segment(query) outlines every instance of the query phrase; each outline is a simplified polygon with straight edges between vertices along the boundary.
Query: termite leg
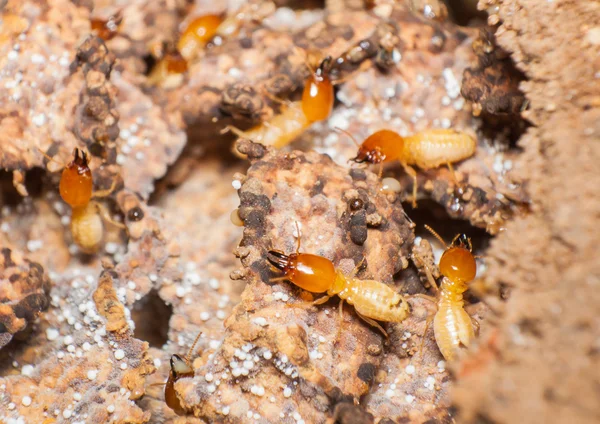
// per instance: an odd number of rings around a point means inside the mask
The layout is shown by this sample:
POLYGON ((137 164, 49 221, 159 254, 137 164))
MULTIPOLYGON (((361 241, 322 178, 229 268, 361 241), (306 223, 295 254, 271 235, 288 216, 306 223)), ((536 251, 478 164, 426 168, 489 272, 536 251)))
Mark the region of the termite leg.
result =
POLYGON ((436 314, 432 314, 428 313, 426 320, 425 329, 424 329, 420 345, 419 351, 419 355, 421 359, 421 364, 423 360, 423 349, 428 330, 436 314))
POLYGON ((382 179, 383 169, 383 162, 381 162, 379 166, 378 176, 378 180, 381 180, 382 179))
POLYGON ((357 315, 363 320, 370 325, 380 330, 387 340, 387 338, 389 338, 388 334, 378 322, 370 318, 366 317, 362 315, 357 311, 356 310, 357 315))
POLYGON ((353 279, 355 277, 362 266, 366 258, 363 256, 360 262, 355 266, 353 270, 348 277, 349 279, 353 279))
POLYGON ((344 299, 340 299, 339 308, 339 323, 337 332, 336 336, 336 340, 339 340, 341 337, 341 332, 344 321, 343 315, 343 311, 344 299))
POLYGON ((225 134, 229 132, 231 132, 238 136, 240 138, 244 138, 249 139, 247 133, 234 126, 230 125, 225 126, 220 132, 221 134, 225 134))
POLYGON ((95 191, 92 193, 92 197, 95 198, 100 198, 109 196, 114 190, 117 184, 117 179, 115 178, 112 183, 110 187, 108 189, 95 191))
POLYGON ((277 277, 269 279, 269 282, 272 283, 276 282, 285 281, 287 280, 287 276, 280 276, 282 277, 277 277))
POLYGON ((426 300, 435 304, 437 304, 437 298, 433 296, 428 295, 419 293, 410 295, 406 295, 406 297, 411 298, 418 298, 426 300))
POLYGON ((459 184, 458 180, 455 173, 454 169, 451 163, 450 162, 446 162, 446 164, 450 172, 452 178, 456 186, 460 185, 459 184))
POLYGON ((401 164, 408 175, 412 177, 413 181, 412 200, 412 206, 413 208, 417 208, 417 173, 415 169, 403 162, 401 162, 401 164))
POLYGON ((423 263, 425 273, 432 288, 435 292, 437 297, 439 293, 439 289, 427 264, 423 263))
POLYGON ((292 102, 289 100, 284 100, 274 95, 264 88, 261 90, 264 95, 272 101, 278 104, 290 107, 292 106, 292 102))
POLYGON ((93 202, 103 220, 117 227, 122 229, 126 229, 127 228, 123 223, 113 220, 109 212, 105 206, 97 202, 93 202))
POLYGON ((480 324, 478 320, 473 317, 471 317, 472 322, 475 330, 475 334, 478 338, 479 337, 480 329, 480 324))
POLYGON ((327 302, 330 298, 330 296, 326 295, 317 299, 312 302, 309 303, 314 306, 323 304, 327 302))
POLYGON ((165 383, 153 383, 148 386, 150 387, 160 386, 164 386, 167 384, 165 383))

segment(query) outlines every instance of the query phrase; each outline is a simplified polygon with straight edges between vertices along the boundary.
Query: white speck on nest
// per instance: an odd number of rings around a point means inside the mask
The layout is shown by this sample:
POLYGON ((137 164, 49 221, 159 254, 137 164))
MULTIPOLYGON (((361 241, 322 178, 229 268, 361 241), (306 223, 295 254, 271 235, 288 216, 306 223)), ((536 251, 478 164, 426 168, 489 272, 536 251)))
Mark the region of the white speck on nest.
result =
POLYGON ((43 241, 41 240, 29 240, 27 243, 27 248, 30 252, 34 252, 42 248, 43 246, 43 241))
POLYGON ((212 384, 207 386, 207 392, 210 393, 214 393, 216 390, 216 386, 212 384))
POLYGON ((98 370, 89 370, 87 373, 87 378, 92 381, 96 379, 98 374, 98 370))
POLYGON ((68 409, 65 409, 62 414, 65 419, 67 419, 71 417, 72 415, 72 410, 68 409))
POLYGON ((72 344, 74 340, 72 336, 71 335, 67 335, 66 337, 65 335, 63 342, 65 345, 69 345, 72 344))
POLYGON ((251 393, 255 395, 260 397, 264 395, 265 394, 265 390, 264 387, 257 385, 253 385, 251 388, 251 393))
POLYGON ((76 391, 73 395, 73 399, 76 401, 80 401, 82 398, 82 397, 81 393, 77 392, 76 391))
POLYGON ((405 398, 406 402, 410 404, 415 400, 415 396, 408 394, 407 394, 405 398))
POLYGON ((46 122, 46 115, 41 113, 36 115, 32 118, 32 123, 37 126, 39 127, 43 126, 46 122))
POLYGON ((221 413, 226 416, 228 415, 230 411, 230 407, 228 406, 222 409, 221 413))
POLYGON ((238 180, 233 180, 232 183, 232 187, 237 190, 239 190, 240 189, 242 185, 240 181, 238 180))
POLYGON ((210 319, 210 313, 205 311, 205 312, 200 313, 200 318, 202 321, 206 321, 210 319))
POLYGON ((263 327, 268 325, 268 324, 267 320, 263 317, 257 317, 253 319, 253 322, 258 325, 263 327))
POLYGON ((424 387, 430 390, 434 390, 435 384, 435 378, 429 375, 424 383, 424 387))
POLYGON ((31 377, 32 373, 33 375, 34 368, 33 366, 28 364, 29 365, 25 365, 22 367, 21 374, 25 376, 31 377))
POLYGON ((287 387, 285 387, 283 391, 283 394, 285 398, 289 398, 292 394, 292 392, 291 388, 287 387))
POLYGON ((411 375, 415 373, 415 368, 413 364, 406 366, 405 371, 407 374, 411 375))
POLYGON ((51 341, 56 340, 59 336, 60 335, 59 331, 53 328, 50 328, 46 329, 46 336, 49 341, 51 341))
POLYGON ((121 349, 119 349, 114 352, 115 359, 120 360, 124 358, 125 356, 125 352, 121 349))
POLYGON ((111 404, 107 407, 107 411, 110 415, 111 414, 115 412, 115 406, 111 404))
POLYGON ((30 396, 24 396, 21 401, 21 403, 25 406, 30 406, 32 402, 32 400, 30 396))

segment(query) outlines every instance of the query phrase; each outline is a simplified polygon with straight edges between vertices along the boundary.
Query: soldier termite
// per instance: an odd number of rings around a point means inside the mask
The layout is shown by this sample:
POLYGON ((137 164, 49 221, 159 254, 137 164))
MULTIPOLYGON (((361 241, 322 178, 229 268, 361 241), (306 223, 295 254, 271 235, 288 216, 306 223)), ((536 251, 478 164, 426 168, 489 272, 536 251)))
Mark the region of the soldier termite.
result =
MULTIPOLYGON (((413 193, 412 205, 416 208, 417 184, 417 172, 409 165, 415 165, 424 170, 435 168, 446 163, 453 175, 452 163, 463 160, 473 155, 476 150, 476 140, 466 133, 450 129, 429 129, 407 137, 400 136, 397 132, 389 130, 380 130, 367 137, 359 147, 357 155, 353 160, 358 163, 381 164, 398 160, 405 170, 413 179, 413 193)), ((354 139, 349 133, 342 131, 345 133, 354 139)))
POLYGON ((166 404, 179 415, 185 414, 186 410, 182 406, 174 387, 175 383, 181 378, 194 376, 194 371, 191 360, 191 356, 196 345, 202 333, 199 333, 195 339, 186 356, 182 357, 177 354, 172 354, 170 361, 170 369, 169 376, 165 385, 165 390, 164 395, 166 404))
MULTIPOLYGON (((119 228, 126 228, 124 224, 113 220, 105 206, 91 199, 109 196, 116 186, 116 178, 108 190, 93 191, 93 183, 92 174, 88 162, 88 157, 86 153, 75 148, 73 154, 73 160, 63 168, 59 185, 59 192, 61 197, 72 209, 71 223, 70 227, 74 243, 85 253, 91 254, 96 252, 102 244, 104 236, 104 228, 102 220, 106 221, 119 228)), ((50 160, 56 161, 42 152, 41 153, 50 160)))
POLYGON ((401 322, 409 315, 409 306, 406 300, 398 293, 385 284, 375 280, 361 280, 355 277, 358 267, 348 276, 344 275, 340 270, 336 270, 333 264, 329 259, 312 254, 300 253, 300 230, 297 223, 298 240, 296 252, 288 255, 278 250, 269 250, 267 259, 272 266, 283 272, 283 276, 272 281, 286 280, 303 289, 315 293, 326 293, 326 295, 314 301, 314 305, 323 304, 336 294, 340 299, 340 317, 342 312, 343 302, 345 301, 354 306, 357 315, 367 323, 377 328, 387 337, 387 333, 376 321, 393 322, 401 322))
MULTIPOLYGON (((432 287, 437 292, 435 297, 420 294, 412 295, 435 303, 437 310, 433 319, 435 340, 444 358, 450 361, 455 358, 457 350, 462 347, 468 347, 475 336, 474 325, 478 328, 478 323, 472 320, 464 308, 463 293, 467 290, 468 284, 476 277, 476 261, 472 251, 471 240, 464 234, 457 235, 448 247, 441 237, 430 226, 425 226, 446 248, 439 261, 439 269, 443 277, 439 290, 430 270, 425 264, 425 272, 432 287)), ((432 319, 428 316, 425 332, 426 333, 432 319)))

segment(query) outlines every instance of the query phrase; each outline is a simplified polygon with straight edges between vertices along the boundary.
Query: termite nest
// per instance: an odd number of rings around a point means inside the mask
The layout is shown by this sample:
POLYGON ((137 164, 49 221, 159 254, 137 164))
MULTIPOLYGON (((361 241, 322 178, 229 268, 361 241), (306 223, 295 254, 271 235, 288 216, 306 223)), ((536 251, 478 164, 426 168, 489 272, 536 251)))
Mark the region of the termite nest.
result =
MULTIPOLYGON (((496 41, 493 27, 457 26, 452 19, 461 8, 439 0, 290 2, 254 0, 240 4, 163 2, 97 7, 80 4, 58 24, 56 7, 35 16, 11 1, 5 27, 0 33, 1 69, 7 77, 1 96, 8 112, 0 117, 2 149, 0 255, 0 348, 22 336, 25 348, 6 353, 17 365, 0 380, 0 421, 33 414, 46 420, 161 422, 198 419, 207 422, 377 423, 447 421, 457 417, 449 391, 471 371, 467 364, 495 360, 499 319, 513 288, 488 276, 488 246, 508 231, 512 222, 535 214, 522 174, 513 171, 524 147, 515 147, 530 105, 520 90, 526 78, 496 41), (39 85, 45 99, 21 103, 23 79, 30 89, 39 85), (45 84, 44 66, 60 77, 45 84), (61 379, 46 377, 59 369, 61 379), (28 67, 38 75, 34 86, 28 67)), ((470 6, 468 24, 476 25, 478 13, 470 6)), ((518 327, 535 335, 536 322, 518 327)))

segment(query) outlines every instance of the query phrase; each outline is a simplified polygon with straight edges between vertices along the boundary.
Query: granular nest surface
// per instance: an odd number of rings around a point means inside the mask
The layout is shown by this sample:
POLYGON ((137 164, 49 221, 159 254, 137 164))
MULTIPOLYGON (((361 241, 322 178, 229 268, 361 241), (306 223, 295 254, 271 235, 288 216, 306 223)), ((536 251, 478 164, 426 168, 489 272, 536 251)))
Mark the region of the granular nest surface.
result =
POLYGON ((597 51, 600 46, 600 6, 592 1, 481 0, 478 8, 488 14, 487 26, 474 9, 474 1, 411 0, 251 1, 116 0, 96 1, 0 0, 0 423, 344 423, 594 423, 600 421, 600 346, 598 245, 600 132, 600 83, 597 51), (372 280, 408 302, 405 320, 376 326, 360 318, 354 305, 299 288, 269 262, 270 250, 282 255, 309 253, 326 259, 350 282, 372 280), (477 140, 474 154, 450 166, 417 171, 417 208, 410 207, 413 180, 399 163, 388 163, 381 169, 350 162, 364 138, 385 127, 405 136, 433 128, 461 130, 477 140), (442 280, 440 258, 454 235, 464 232, 472 241, 478 272, 461 302, 478 331, 470 344, 445 361, 429 321, 436 313, 435 304, 426 298, 442 280), (62 200, 59 182, 76 146, 88 153, 95 207, 84 232, 100 231, 101 241, 95 253, 86 253, 72 229, 78 210, 62 200), (306 78, 322 71, 335 84, 333 108, 328 118, 311 124, 304 115, 285 114, 300 105, 306 78), (189 24, 206 13, 225 23, 183 63, 176 49, 189 24), (281 124, 281 116, 300 120, 301 130, 277 144, 241 136, 257 125, 266 130, 281 124), (425 223, 443 236, 438 239, 424 229, 425 223), (315 69, 329 55, 331 67, 315 69), (231 124, 241 131, 224 133, 231 124))

